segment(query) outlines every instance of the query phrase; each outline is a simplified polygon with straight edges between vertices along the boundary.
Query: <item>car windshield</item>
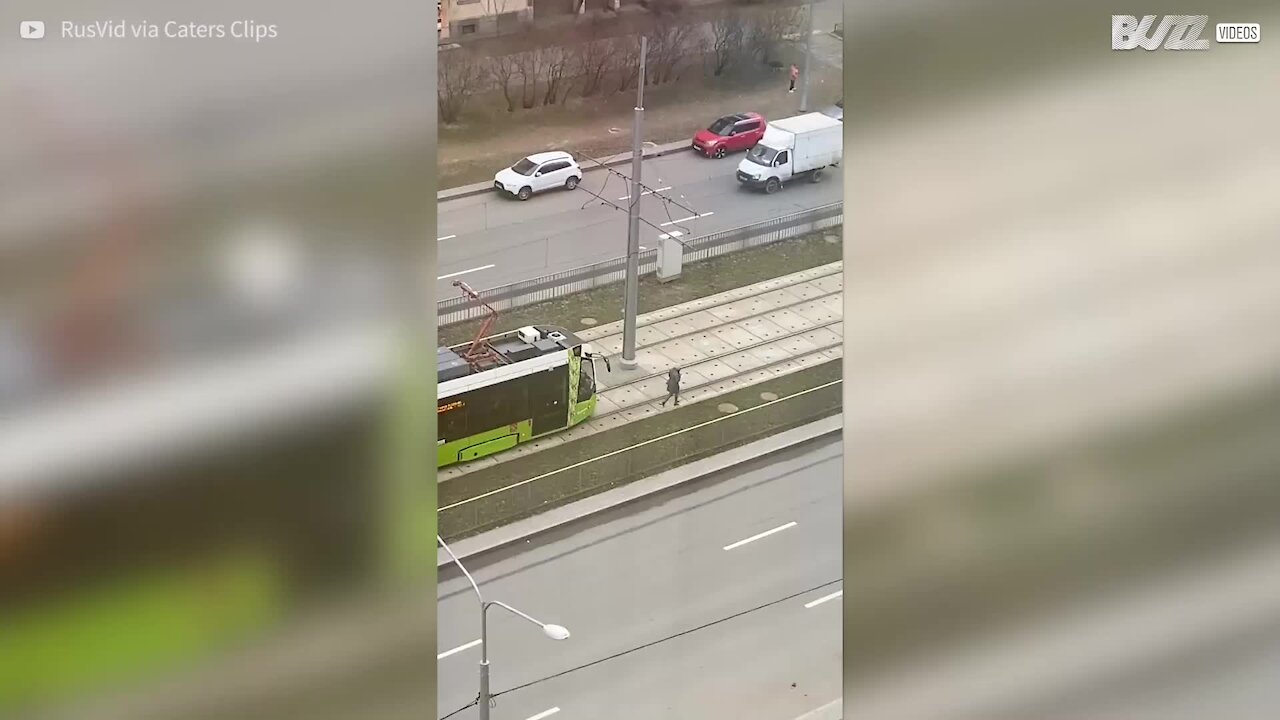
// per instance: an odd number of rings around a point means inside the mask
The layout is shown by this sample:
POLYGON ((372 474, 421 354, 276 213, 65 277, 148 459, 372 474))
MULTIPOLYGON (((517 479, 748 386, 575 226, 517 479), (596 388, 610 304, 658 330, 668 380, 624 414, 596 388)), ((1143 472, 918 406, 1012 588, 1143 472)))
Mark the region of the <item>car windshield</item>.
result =
POLYGON ((774 160, 778 156, 778 151, 761 144, 757 144, 748 152, 747 157, 751 161, 766 167, 771 167, 774 160))
POLYGON ((511 167, 513 171, 521 175, 530 176, 536 168, 537 164, 532 162, 526 157, 511 167))
POLYGON ((839 100, 835 103, 836 107, 843 109, 843 99, 839 100))
POLYGON ((734 117, 724 117, 717 120, 708 127, 708 131, 716 135, 727 135, 728 131, 732 128, 736 121, 734 117))

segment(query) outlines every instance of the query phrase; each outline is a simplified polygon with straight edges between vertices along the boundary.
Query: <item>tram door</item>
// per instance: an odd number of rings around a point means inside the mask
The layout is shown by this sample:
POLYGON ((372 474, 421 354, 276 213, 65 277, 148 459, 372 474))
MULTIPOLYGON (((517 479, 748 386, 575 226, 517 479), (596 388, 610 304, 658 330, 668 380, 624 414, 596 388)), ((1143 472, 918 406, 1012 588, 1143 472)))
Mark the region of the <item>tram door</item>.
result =
POLYGON ((532 434, 536 436, 565 428, 568 424, 568 366, 564 365, 540 372, 533 376, 529 388, 528 400, 532 419, 532 434))

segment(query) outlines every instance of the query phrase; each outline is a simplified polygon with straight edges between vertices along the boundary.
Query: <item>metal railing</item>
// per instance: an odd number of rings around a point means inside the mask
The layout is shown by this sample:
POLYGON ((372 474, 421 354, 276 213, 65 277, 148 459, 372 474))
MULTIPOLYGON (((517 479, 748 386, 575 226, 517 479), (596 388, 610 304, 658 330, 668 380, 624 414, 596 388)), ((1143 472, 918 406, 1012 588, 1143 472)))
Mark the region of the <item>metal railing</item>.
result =
MULTIPOLYGON (((766 221, 689 239, 683 242, 683 258, 685 263, 700 261, 729 253, 779 242, 816 231, 841 225, 843 221, 842 202, 828 205, 775 218, 766 221)), ((609 260, 485 290, 480 293, 484 300, 500 312, 550 300, 625 280, 626 258, 620 257, 609 260)), ((472 298, 456 297, 437 302, 437 326, 444 326, 481 318, 488 311, 472 298)), ((657 249, 641 252, 639 259, 639 273, 643 277, 657 270, 657 249)))

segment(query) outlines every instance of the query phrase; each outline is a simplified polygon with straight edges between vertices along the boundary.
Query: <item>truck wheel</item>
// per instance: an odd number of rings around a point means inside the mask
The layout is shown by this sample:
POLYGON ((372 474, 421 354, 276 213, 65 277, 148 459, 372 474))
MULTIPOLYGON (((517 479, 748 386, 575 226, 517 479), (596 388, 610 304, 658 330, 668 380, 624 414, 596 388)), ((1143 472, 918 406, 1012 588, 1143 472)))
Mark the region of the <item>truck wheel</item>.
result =
POLYGON ((812 183, 820 183, 823 177, 821 168, 813 170, 810 174, 808 179, 812 183))
POLYGON ((766 181, 764 188, 767 194, 772 194, 780 190, 781 184, 778 178, 772 177, 766 181))

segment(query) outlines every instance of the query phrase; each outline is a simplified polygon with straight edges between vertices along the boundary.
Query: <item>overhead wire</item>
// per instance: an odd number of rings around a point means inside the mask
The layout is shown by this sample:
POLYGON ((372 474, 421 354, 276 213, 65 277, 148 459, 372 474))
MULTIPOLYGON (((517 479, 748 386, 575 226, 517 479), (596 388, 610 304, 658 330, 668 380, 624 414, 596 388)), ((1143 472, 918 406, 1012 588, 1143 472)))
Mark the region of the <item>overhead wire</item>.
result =
POLYGON ((495 698, 554 679, 670 641, 780 604, 843 581, 841 577, 765 603, 653 641, 586 663, 495 693, 491 696, 495 698))
POLYGON ((475 699, 463 706, 441 717, 439 720, 447 720, 461 712, 477 705, 479 701, 479 695, 475 699))

